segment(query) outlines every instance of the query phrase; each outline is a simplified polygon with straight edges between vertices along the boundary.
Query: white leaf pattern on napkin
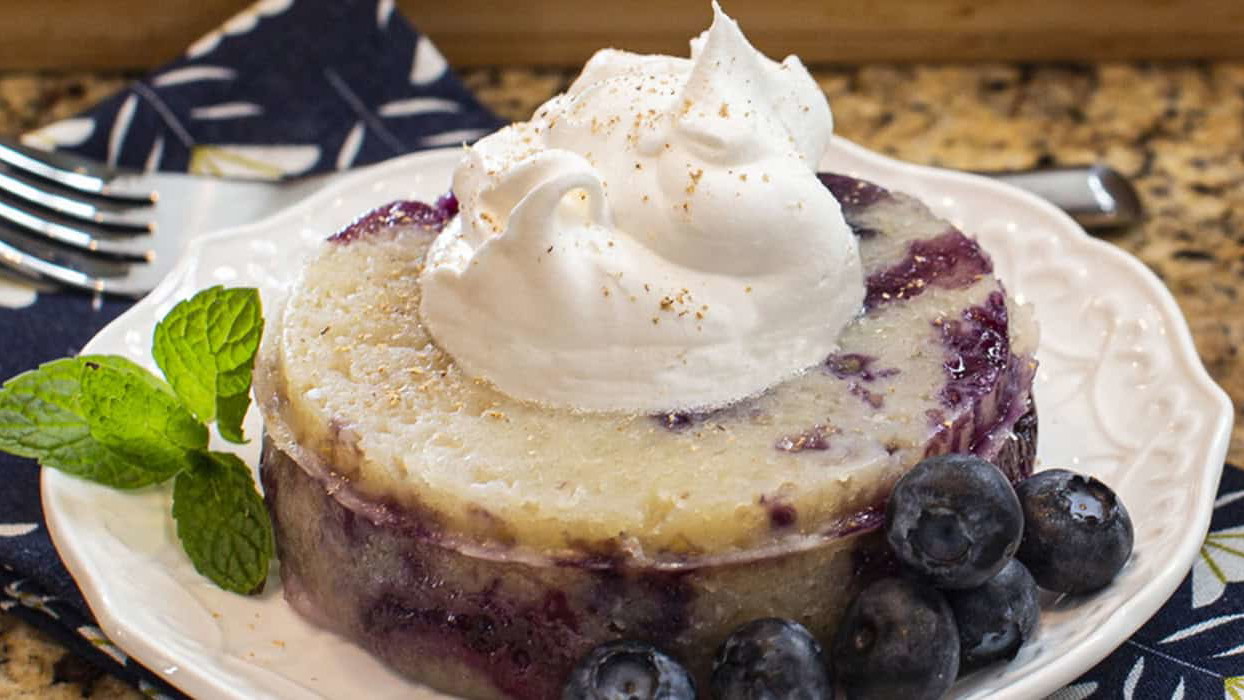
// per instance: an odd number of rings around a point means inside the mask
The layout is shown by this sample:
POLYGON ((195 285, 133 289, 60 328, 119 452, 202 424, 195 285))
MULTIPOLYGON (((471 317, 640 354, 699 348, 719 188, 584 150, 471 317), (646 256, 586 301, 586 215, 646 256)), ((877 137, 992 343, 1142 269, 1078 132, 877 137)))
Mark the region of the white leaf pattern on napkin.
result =
POLYGON ((263 115, 264 110, 260 105, 250 102, 231 102, 197 107, 190 110, 191 119, 208 120, 231 119, 263 115))
POLYGON ((38 290, 35 284, 27 280, 14 277, 4 273, 0 278, 0 306, 12 309, 28 307, 38 299, 38 290))
POLYGON ((364 124, 360 121, 355 124, 347 135, 339 151, 335 167, 339 170, 344 170, 350 168, 353 164, 361 147, 365 132, 364 124))
POLYGON ((411 69, 410 82, 416 85, 425 85, 439 80, 448 68, 446 60, 436 47, 426 37, 420 36, 417 41, 411 69))
POLYGON ((164 140, 163 135, 158 135, 155 139, 154 143, 143 168, 144 172, 153 172, 158 170, 163 153, 164 145, 164 140))
POLYGON ((261 0, 250 7, 236 15, 225 23, 221 28, 206 35, 190 46, 185 53, 188 58, 197 58, 209 53, 215 49, 224 37, 241 35, 252 31, 258 24, 260 18, 282 13, 291 7, 294 0, 261 0))
POLYGON ((1244 654, 1244 644, 1242 644, 1233 648, 1226 650, 1215 655, 1214 658, 1222 658, 1244 654))
POLYGON ((452 130, 429 136, 422 139, 420 143, 425 146, 454 146, 470 142, 489 132, 487 130, 475 129, 461 129, 459 130, 452 130))
POLYGON ((1209 619, 1193 625, 1170 635, 1157 642, 1160 644, 1167 644, 1194 636, 1202 632, 1207 631, 1236 620, 1244 618, 1244 613, 1239 614, 1229 615, 1209 619))
POLYGON ((126 136, 137 105, 137 97, 131 94, 123 103, 115 117, 109 137, 108 145, 107 164, 113 167, 117 165, 117 159, 126 136))
POLYGON ((20 523, 18 524, 0 524, 0 537, 17 537, 26 535, 32 532, 38 528, 38 524, 34 523, 20 523))
POLYGON ((380 0, 377 4, 377 25, 382 29, 387 28, 389 20, 392 15, 395 5, 394 0, 380 0))
POLYGON ((52 149, 58 147, 73 147, 81 144, 91 137, 94 132, 96 122, 94 118, 88 117, 79 117, 60 120, 25 134, 21 138, 21 142, 28 146, 45 149, 52 149))
POLYGON ((233 80, 237 75, 236 71, 226 67, 210 65, 194 65, 165 72, 154 76, 150 82, 154 87, 165 87, 209 80, 233 80))
POLYGON ((378 114, 383 117, 399 117, 441 112, 453 113, 461 111, 461 105, 454 101, 442 98, 424 97, 417 97, 385 103, 379 107, 378 114))
POLYGON ((1126 700, 1133 700, 1136 687, 1144 671, 1145 662, 1143 657, 1139 657, 1127 675, 1124 682, 1122 690, 1122 697, 1126 700))
POLYGON ((194 147, 190 168, 191 173, 227 177, 273 179, 305 173, 319 160, 321 149, 315 145, 278 145, 207 144, 194 147))

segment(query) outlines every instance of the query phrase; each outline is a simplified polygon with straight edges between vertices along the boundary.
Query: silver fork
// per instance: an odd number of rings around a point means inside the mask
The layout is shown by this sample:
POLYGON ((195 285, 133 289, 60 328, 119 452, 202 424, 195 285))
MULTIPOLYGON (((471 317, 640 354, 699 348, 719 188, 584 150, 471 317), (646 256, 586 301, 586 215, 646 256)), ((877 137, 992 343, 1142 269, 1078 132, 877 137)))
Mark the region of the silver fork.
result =
POLYGON ((139 297, 151 290, 170 270, 194 236, 231 226, 256 221, 319 190, 331 176, 319 176, 279 183, 231 180, 169 173, 142 174, 109 168, 90 160, 66 154, 43 152, 0 138, 0 265, 27 277, 100 293, 139 297))
MULTIPOLYGON (((331 176, 318 176, 280 183, 230 180, 168 173, 141 174, 119 171, 70 154, 40 152, 0 138, 0 264, 24 275, 94 292, 139 297, 151 290, 169 272, 193 236, 235 225, 256 221, 319 190, 331 176)), ((1041 195, 1069 213, 1086 228, 1104 228, 1130 225, 1142 216, 1139 200, 1127 179, 1102 165, 1005 173, 981 173, 1041 195)))

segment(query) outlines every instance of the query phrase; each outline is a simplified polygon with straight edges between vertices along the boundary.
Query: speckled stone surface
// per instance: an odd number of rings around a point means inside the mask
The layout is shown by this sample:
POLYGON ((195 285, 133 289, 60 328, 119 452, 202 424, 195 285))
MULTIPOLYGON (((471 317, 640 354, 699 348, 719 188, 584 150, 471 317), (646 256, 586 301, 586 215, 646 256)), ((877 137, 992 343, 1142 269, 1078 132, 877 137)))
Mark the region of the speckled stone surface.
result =
MULTIPOLYGON (((1244 466, 1244 225, 1244 63, 1191 64, 1108 64, 1034 67, 1009 65, 825 67, 813 71, 832 101, 837 133, 872 149, 912 162, 971 170, 1007 169, 1105 162, 1134 180, 1149 215, 1143 223, 1108 235, 1107 239, 1139 257, 1169 285, 1188 320, 1204 363, 1234 401, 1238 412, 1228 459, 1244 466)), ((139 693, 93 671, 23 623, 0 612, 0 698, 139 698, 139 693)), ((125 84, 125 76, 0 74, 0 134, 14 134, 75 113, 125 84)), ((483 70, 472 70, 462 76, 485 103, 507 118, 526 118, 538 104, 568 85, 574 73, 560 70, 483 70)))
POLYGON ((96 700, 135 700, 144 696, 115 678, 107 675, 85 661, 71 654, 37 630, 4 612, 0 617, 0 698, 15 700, 29 698, 43 698, 55 700, 69 700, 73 698, 90 698, 96 700))

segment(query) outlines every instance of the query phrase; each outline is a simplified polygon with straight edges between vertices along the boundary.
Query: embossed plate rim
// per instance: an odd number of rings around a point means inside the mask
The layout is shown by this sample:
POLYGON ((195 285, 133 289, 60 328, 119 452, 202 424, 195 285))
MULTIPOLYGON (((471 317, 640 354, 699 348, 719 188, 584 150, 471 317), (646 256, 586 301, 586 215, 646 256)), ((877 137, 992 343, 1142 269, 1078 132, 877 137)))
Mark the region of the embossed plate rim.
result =
MULTIPOLYGON (((343 697, 353 680, 366 675, 372 697, 434 695, 394 676, 358 648, 295 617, 278 594, 279 581, 273 576, 263 597, 247 599, 217 591, 197 577, 175 547, 167 511, 168 491, 155 488, 133 495, 118 494, 46 469, 41 483, 45 510, 52 538, 105 632, 117 645, 185 691, 199 698, 343 697), (187 604, 169 611, 149 601, 168 595, 187 604), (306 649, 319 665, 300 670, 294 655, 306 649), (344 685, 328 685, 321 676, 345 673, 344 685), (126 575, 119 574, 112 556, 125 559, 126 575)), ((1149 296, 1168 329, 1169 349, 1193 387, 1210 399, 1202 409, 1213 434, 1196 464, 1192 524, 1168 553, 1161 571, 1122 600, 1125 590, 1108 590, 1094 597, 1096 605, 1115 604, 1117 614, 1058 654, 1038 652, 1039 669, 1011 678, 975 678, 957 688, 953 697, 1031 698, 1054 691, 1108 655, 1161 606, 1184 578, 1206 532, 1231 426, 1232 407, 1226 394, 1214 384, 1200 362, 1186 324, 1171 294, 1141 262, 1115 247, 1090 237, 1052 204, 982 177, 902 163, 836 138, 825 161, 833 169, 873 179, 887 186, 948 193, 972 199, 971 219, 985 220, 985 213, 1020 211, 1036 217, 1076 262, 1111 260, 1122 265, 1138 289, 1149 296)), ((83 351, 123 353, 151 366, 147 340, 154 322, 178 300, 211 283, 261 284, 267 292, 281 281, 246 258, 246 252, 290 266, 290 257, 263 247, 273 233, 305 247, 334 228, 316 217, 346 218, 397 196, 431 197, 444 188, 459 150, 444 149, 405 156, 355 174, 267 220, 200 238, 163 284, 97 335, 83 351), (207 257, 227 252, 238 265, 201 269, 207 257)), ((254 444, 237 451, 253 465, 258 459, 254 444)), ((257 435, 258 418, 253 410, 247 424, 248 435, 257 435)), ((936 200, 927 203, 942 214, 936 200)))

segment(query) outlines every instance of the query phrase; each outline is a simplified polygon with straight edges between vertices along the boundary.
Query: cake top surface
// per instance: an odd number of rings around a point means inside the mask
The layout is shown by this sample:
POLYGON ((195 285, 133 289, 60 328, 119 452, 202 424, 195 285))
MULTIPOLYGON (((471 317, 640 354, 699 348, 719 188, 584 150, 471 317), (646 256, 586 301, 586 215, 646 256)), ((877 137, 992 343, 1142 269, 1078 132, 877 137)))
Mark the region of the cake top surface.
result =
POLYGON ((642 560, 728 553, 850 529, 859 515, 877 507, 896 477, 930 451, 989 450, 995 437, 1006 435, 1027 397, 1036 338, 1027 310, 1008 301, 979 246, 914 200, 844 179, 834 183, 859 241, 867 281, 866 312, 845 327, 839 350, 759 395, 712 412, 594 413, 552 408, 510 397, 488 382, 469 375, 434 342, 419 317, 421 268, 435 233, 399 214, 385 225, 325 245, 305 269, 280 317, 271 323, 256 381, 269 435, 304 466, 332 473, 366 498, 424 516, 432 529, 503 547, 521 547, 573 557, 623 555, 642 560))

